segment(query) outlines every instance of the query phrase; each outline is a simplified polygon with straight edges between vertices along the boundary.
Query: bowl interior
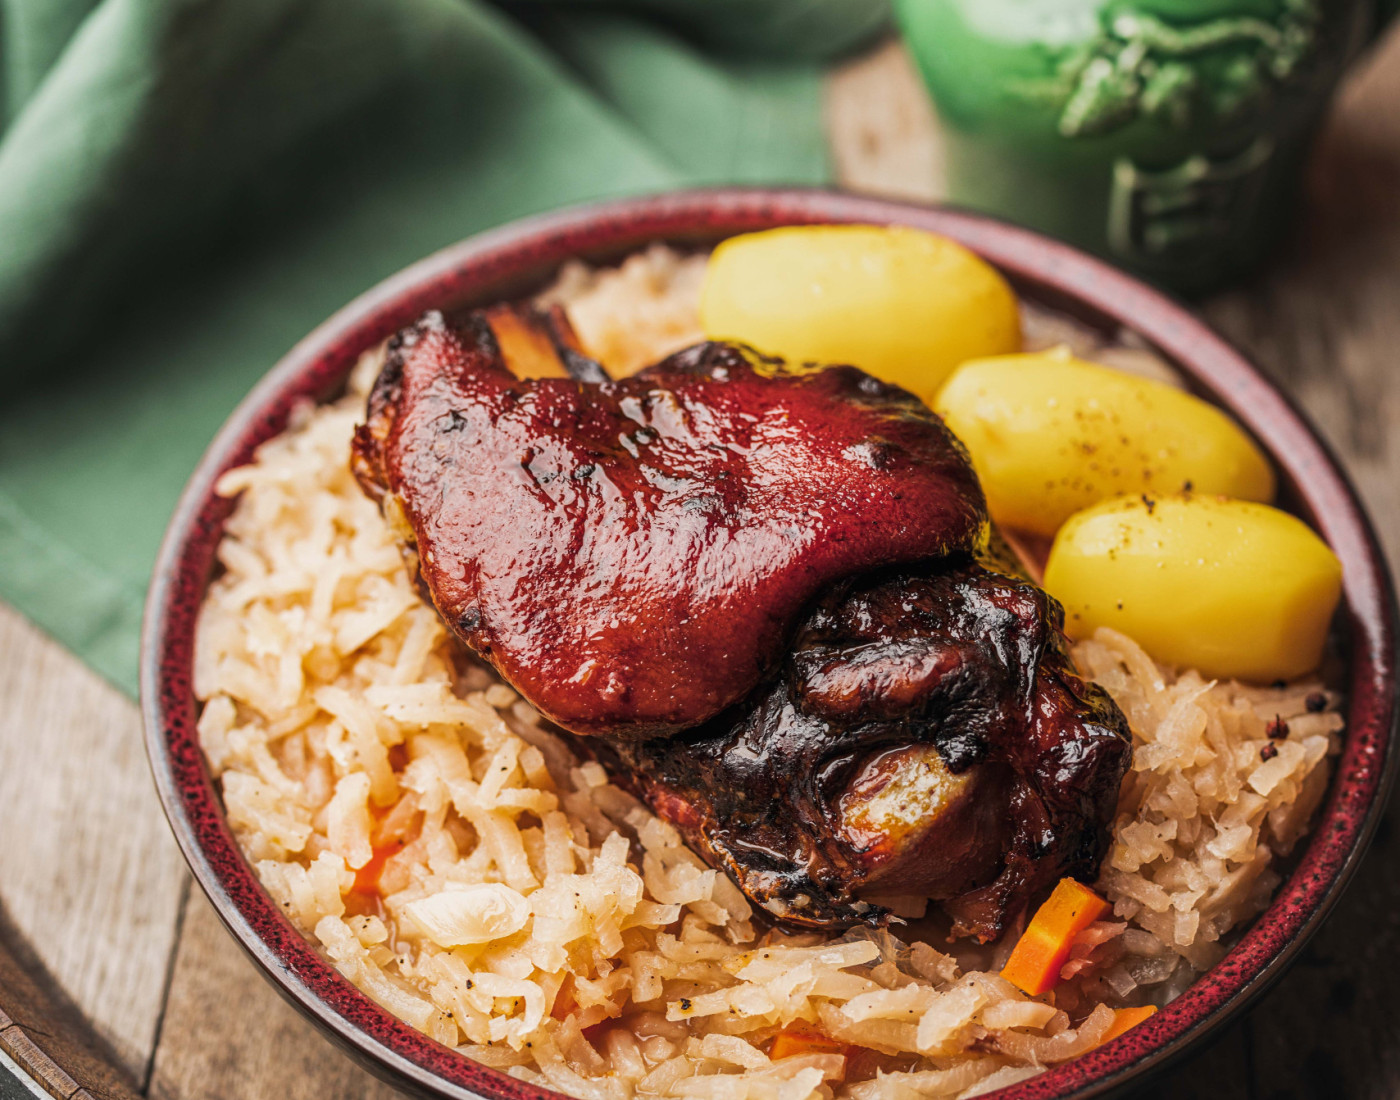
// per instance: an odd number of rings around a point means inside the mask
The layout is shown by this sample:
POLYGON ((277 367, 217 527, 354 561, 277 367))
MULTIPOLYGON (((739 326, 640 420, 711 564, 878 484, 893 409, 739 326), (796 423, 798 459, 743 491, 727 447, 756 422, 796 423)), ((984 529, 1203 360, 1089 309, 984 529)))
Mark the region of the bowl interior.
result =
POLYGON ((910 224, 958 239, 1002 269, 1024 297, 1069 314, 1108 334, 1128 327, 1166 357, 1198 392, 1229 410, 1260 442, 1278 467, 1285 501, 1319 530, 1344 562, 1344 604, 1337 631, 1347 655, 1348 731, 1327 802, 1300 858, 1270 906, 1219 964, 1151 1020, 1097 1051, 994 1095, 1021 1099, 1104 1095, 1172 1057, 1238 1010, 1281 972, 1339 894, 1378 819, 1395 761, 1391 748, 1396 715, 1394 598, 1384 561, 1363 510, 1334 459, 1296 410, 1251 365, 1182 307, 1119 271, 1039 235, 971 214, 814 191, 723 190, 629 200, 527 220, 469 240, 414 265, 359 298, 300 342, 245 399, 210 446, 182 496, 162 546, 147 606, 141 676, 148 750, 166 814, 195 875, 229 929, 284 995, 373 1070, 426 1095, 513 1099, 556 1095, 465 1059, 388 1014, 352 986, 295 930, 263 890, 231 835, 198 745, 191 677, 194 628, 200 602, 215 569, 215 550, 232 504, 213 492, 222 472, 249 461, 257 445, 283 430, 298 403, 329 398, 341 388, 358 355, 431 308, 451 310, 519 296, 542 286, 568 258, 608 264, 658 239, 688 249, 705 247, 735 233, 787 224, 857 222, 910 224))

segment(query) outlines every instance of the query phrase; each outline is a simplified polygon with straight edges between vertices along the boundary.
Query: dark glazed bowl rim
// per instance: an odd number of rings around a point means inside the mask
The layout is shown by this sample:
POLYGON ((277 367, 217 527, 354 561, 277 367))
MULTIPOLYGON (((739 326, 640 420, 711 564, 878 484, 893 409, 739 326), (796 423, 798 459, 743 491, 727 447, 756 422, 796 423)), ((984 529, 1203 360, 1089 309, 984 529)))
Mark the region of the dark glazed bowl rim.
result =
POLYGON ((398 1085, 433 1097, 533 1100, 558 1096, 460 1056, 391 1016, 352 986, 295 930, 257 881, 230 832, 198 746, 191 681, 195 623, 229 505, 213 492, 219 474, 250 459, 257 444, 280 431, 298 402, 330 396, 360 353, 432 306, 482 301, 525 291, 569 257, 614 258, 656 239, 704 244, 738 232, 788 224, 839 222, 900 223, 944 233, 978 252, 1007 273, 1024 293, 1137 331, 1256 435, 1295 490, 1301 507, 1344 562, 1343 632, 1350 652, 1348 730, 1327 802, 1300 859, 1268 908, 1221 962, 1154 1018, 1095 1051, 993 1095, 1020 1100, 1104 1096, 1172 1059, 1238 1012, 1278 977, 1326 915, 1351 875, 1379 819, 1396 765, 1395 599, 1385 560, 1360 502, 1332 454, 1300 413, 1255 367, 1183 306, 1109 265, 1033 232, 974 214, 815 190, 714 189, 617 200, 519 221, 452 246, 404 270, 352 302, 293 348, 239 405, 208 448, 179 501, 159 554, 142 629, 141 691, 148 753, 163 808, 194 875, 226 926, 284 996, 373 1071, 398 1085))

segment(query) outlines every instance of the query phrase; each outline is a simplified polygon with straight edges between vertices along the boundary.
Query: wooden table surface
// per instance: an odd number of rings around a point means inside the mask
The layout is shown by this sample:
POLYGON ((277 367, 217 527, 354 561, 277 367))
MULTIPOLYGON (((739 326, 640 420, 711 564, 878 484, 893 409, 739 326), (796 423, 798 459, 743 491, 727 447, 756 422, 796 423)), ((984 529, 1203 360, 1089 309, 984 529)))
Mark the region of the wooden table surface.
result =
MULTIPOLYGON (((53 1078, 49 1091, 67 1097, 81 1084, 92 1096, 295 1100, 302 1097, 391 1098, 399 1095, 355 1066, 278 997, 231 940, 188 875, 162 817, 145 765, 137 707, 7 607, 0 607, 0 998, 29 1008, 0 1015, 0 1058, 34 1036, 74 1079, 53 1078)), ((1342 92, 1318 155, 1302 220, 1264 278, 1203 304, 1205 314, 1299 400, 1340 455, 1368 503, 1392 562, 1400 560, 1400 423, 1400 36, 1393 35, 1353 75, 1342 92)), ((1392 812, 1349 892, 1297 965, 1248 1017, 1226 1030, 1213 1045, 1142 1089, 1144 1097, 1272 1100, 1319 1097, 1378 1098, 1400 1096, 1400 848, 1392 812)), ((939 196, 942 165, 935 120, 901 49, 891 44, 834 72, 827 87, 829 131, 841 181, 854 189, 928 200, 939 196)))

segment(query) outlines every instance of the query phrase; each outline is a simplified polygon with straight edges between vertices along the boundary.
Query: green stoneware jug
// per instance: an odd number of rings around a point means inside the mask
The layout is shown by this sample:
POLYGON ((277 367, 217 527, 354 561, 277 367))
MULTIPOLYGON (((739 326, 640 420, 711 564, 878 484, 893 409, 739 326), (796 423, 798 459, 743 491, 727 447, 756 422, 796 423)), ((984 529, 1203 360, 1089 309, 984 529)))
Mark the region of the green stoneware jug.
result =
POLYGON ((1343 69, 1387 17, 1396 0, 1378 5, 1372 0, 895 0, 896 16, 939 111, 946 141, 950 200, 1029 225, 1088 248, 1158 283, 1186 293, 1204 292, 1250 271, 1285 230, 1309 148, 1343 69))

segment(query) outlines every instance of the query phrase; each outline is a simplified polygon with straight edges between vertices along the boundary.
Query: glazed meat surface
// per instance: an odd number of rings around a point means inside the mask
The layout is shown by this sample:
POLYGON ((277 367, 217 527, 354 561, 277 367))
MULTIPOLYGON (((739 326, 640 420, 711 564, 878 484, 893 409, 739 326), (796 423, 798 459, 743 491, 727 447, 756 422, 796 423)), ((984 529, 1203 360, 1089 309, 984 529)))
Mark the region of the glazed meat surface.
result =
POLYGON ((936 898, 954 919, 954 934, 993 939, 1034 894, 1066 874, 1092 872, 1101 858, 1129 755, 1128 723, 1104 691, 1077 678, 1066 651, 1059 605, 1028 582, 962 560, 935 571, 900 571, 861 581, 851 592, 826 599, 808 615, 777 679, 745 707, 681 736, 601 748, 616 772, 710 862, 725 869, 754 901, 789 923, 824 927, 884 919, 871 897, 898 895, 936 898))
POLYGON ((353 446, 352 467, 401 537, 422 589, 455 635, 681 832, 689 844, 779 921, 825 929, 890 920, 892 897, 934 898, 953 919, 953 933, 992 940, 1035 896, 1065 874, 1091 873, 1102 857, 1130 747, 1127 723, 1105 692, 1078 679, 1068 654, 1060 606, 1000 556, 978 483, 960 446, 916 398, 848 366, 794 372, 732 344, 698 344, 629 379, 614 381, 579 352, 565 320, 498 308, 451 325, 433 313, 395 338, 353 446))
POLYGON ((562 378, 519 380, 506 369, 490 327, 479 317, 454 327, 433 313, 395 339, 353 448, 356 474, 415 552, 422 581, 448 627, 548 717, 572 732, 623 738, 652 737, 694 727, 743 699, 778 666, 803 607, 832 584, 871 569, 968 551, 986 534, 981 490, 959 443, 916 398, 850 367, 792 372, 733 345, 700 344, 628 379, 591 383, 562 378))

